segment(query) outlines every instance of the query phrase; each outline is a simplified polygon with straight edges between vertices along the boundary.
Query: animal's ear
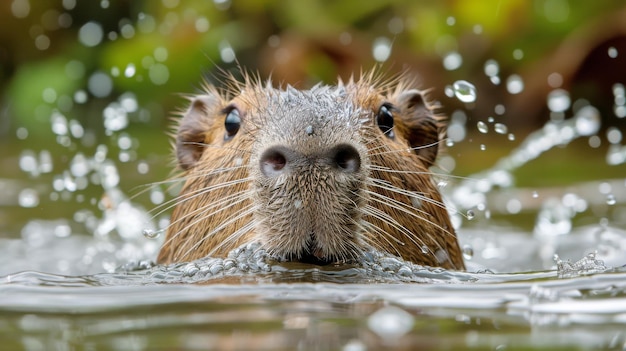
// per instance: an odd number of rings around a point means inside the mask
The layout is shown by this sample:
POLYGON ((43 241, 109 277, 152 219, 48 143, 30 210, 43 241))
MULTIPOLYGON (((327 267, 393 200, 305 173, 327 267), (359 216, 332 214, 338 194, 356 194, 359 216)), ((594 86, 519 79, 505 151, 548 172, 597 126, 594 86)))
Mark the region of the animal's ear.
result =
POLYGON ((185 170, 192 168, 197 162, 206 148, 208 133, 215 119, 219 114, 219 110, 221 105, 221 100, 217 94, 209 93, 210 94, 196 96, 191 100, 191 104, 181 119, 176 136, 176 153, 179 166, 185 170))
POLYGON ((424 162, 426 167, 430 167, 435 161, 438 153, 439 131, 439 125, 432 112, 428 107, 421 92, 417 90, 413 89, 401 92, 397 97, 397 106, 401 111, 401 121, 404 127, 401 132, 411 148, 424 162))

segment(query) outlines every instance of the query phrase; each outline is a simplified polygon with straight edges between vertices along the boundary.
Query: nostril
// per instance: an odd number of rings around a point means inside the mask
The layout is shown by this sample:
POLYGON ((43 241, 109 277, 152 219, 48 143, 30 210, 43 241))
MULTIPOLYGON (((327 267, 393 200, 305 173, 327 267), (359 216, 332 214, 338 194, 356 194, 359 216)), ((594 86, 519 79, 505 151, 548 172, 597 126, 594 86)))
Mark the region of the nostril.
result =
POLYGON ((361 163, 361 158, 357 150, 353 146, 347 145, 340 145, 333 150, 335 151, 334 158, 334 163, 343 171, 352 173, 359 171, 361 163))
POLYGON ((280 149, 276 148, 270 148, 263 153, 260 159, 260 168, 262 173, 268 177, 275 176, 281 173, 287 162, 284 153, 280 149))

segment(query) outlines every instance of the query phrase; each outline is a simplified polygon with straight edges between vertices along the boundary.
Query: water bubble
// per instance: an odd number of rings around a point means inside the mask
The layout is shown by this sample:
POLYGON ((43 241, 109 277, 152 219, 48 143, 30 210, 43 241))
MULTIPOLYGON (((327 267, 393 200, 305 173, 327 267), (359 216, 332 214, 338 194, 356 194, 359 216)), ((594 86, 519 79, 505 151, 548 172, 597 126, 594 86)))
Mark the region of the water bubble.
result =
POLYGON ((506 209, 509 214, 518 214, 522 209, 522 204, 520 200, 513 198, 512 198, 507 201, 506 205, 506 209))
POLYGON ((466 214, 466 218, 469 220, 473 220, 475 218, 475 214, 473 210, 468 210, 466 214))
POLYGON ((136 68, 134 64, 133 63, 129 63, 126 67, 124 71, 124 76, 128 78, 130 78, 134 76, 136 72, 136 68))
POLYGON ((40 50, 42 51, 47 50, 50 46, 50 41, 49 37, 43 34, 40 35, 35 38, 35 47, 40 50))
POLYGON ((107 131, 111 132, 121 130, 127 127, 128 123, 128 119, 127 112, 119 104, 114 102, 110 104, 105 108, 103 112, 104 120, 104 125, 107 131))
POLYGON ((464 246, 463 244, 462 252, 464 259, 469 260, 471 260, 473 257, 474 253, 473 248, 471 245, 465 244, 464 246))
POLYGON ((446 54, 443 59, 443 65, 445 69, 450 71, 458 69, 462 65, 463 61, 463 59, 461 55, 457 52, 451 52, 447 54, 446 54))
POLYGON ((55 89, 51 88, 45 88, 42 93, 42 97, 44 101, 45 102, 50 104, 54 103, 57 99, 57 94, 55 89))
POLYGON ((478 121, 480 122, 477 122, 477 128, 479 131, 480 132, 484 134, 488 133, 488 125, 482 121, 478 121))
POLYGON ((503 115, 506 111, 506 110, 505 106, 501 104, 497 104, 494 108, 494 112, 498 115, 503 115))
MULTIPOLYGON (((169 74, 170 76, 169 69, 165 65, 157 63, 151 66, 149 70, 149 76, 151 81, 156 85, 162 85, 166 83, 169 79, 169 74)), ((224 62, 232 62, 234 59, 234 52, 233 54, 233 60, 229 61, 224 60, 224 62)))
POLYGON ((600 112, 594 107, 590 105, 583 107, 576 113, 575 118, 575 126, 576 130, 580 135, 584 136, 588 136, 597 133, 600 127, 601 123, 600 112))
POLYGON ((499 66, 498 62, 492 59, 490 59, 485 62, 484 67, 484 71, 486 75, 490 77, 497 76, 499 72, 499 66))
POLYGON ((135 30, 132 24, 128 22, 121 25, 120 32, 123 38, 127 39, 131 39, 135 34, 135 30))
POLYGON ((547 0, 543 2, 544 8, 544 14, 548 21, 555 23, 565 22, 568 19, 570 10, 569 4, 567 0, 547 0))
POLYGON ((444 89, 444 91, 445 95, 451 98, 454 97, 454 90, 452 86, 450 85, 446 85, 444 89))
POLYGON ((28 129, 24 127, 18 127, 16 131, 16 137, 21 140, 23 140, 27 138, 29 134, 28 129))
POLYGON ((236 58, 236 56, 234 50, 228 41, 224 40, 219 44, 220 57, 224 63, 229 63, 233 62, 236 58))
POLYGON ((19 18, 26 18, 29 14, 31 9, 29 0, 14 0, 11 4, 11 11, 14 17, 19 18))
POLYGON ((159 47, 155 49, 153 55, 156 60, 160 62, 163 62, 167 60, 168 56, 168 51, 166 48, 162 47, 159 47))
POLYGON ((516 74, 511 74, 507 79, 506 83, 507 91, 511 94, 517 94, 521 93, 524 89, 524 83, 521 77, 522 76, 520 76, 516 74))
POLYGON ((459 80, 453 83, 453 89, 456 97, 462 102, 467 103, 471 103, 475 101, 477 96, 476 89, 474 85, 464 80, 459 80))
POLYGON ((28 208, 33 208, 39 205, 39 196, 36 190, 28 188, 26 188, 21 190, 18 196, 18 202, 21 207, 28 208))
POLYGON ((389 31, 393 34, 399 34, 403 32, 404 30, 404 22, 402 18, 398 17, 393 17, 388 23, 388 27, 389 31))
POLYGON ((614 47, 612 46, 608 48, 608 56, 611 58, 616 58, 618 55, 618 50, 614 47))
POLYGON ((147 229, 143 229, 142 232, 143 236, 149 239, 155 239, 159 237, 163 232, 163 230, 156 230, 145 228, 147 229))
POLYGON ((560 89, 555 89, 548 94, 547 100, 547 104, 549 109, 554 112, 562 112, 567 110, 570 106, 571 102, 569 94, 566 90, 560 89))
POLYGON ((157 205, 163 203, 163 202, 165 199, 165 195, 160 189, 156 188, 155 188, 151 190, 150 195, 150 200, 153 204, 157 205))
POLYGON ((112 92, 113 86, 113 82, 110 76, 105 73, 101 72, 96 72, 91 75, 88 81, 88 89, 95 97, 102 98, 108 96, 112 92))
POLYGON ((508 131, 508 129, 506 125, 501 123, 495 123, 494 128, 495 132, 499 134, 506 134, 508 131))
POLYGON ((137 163, 137 172, 140 174, 146 174, 149 172, 150 168, 148 163, 144 161, 141 161, 137 163))
POLYGON ((374 40, 372 48, 372 54, 375 60, 379 62, 385 62, 389 57, 391 53, 392 47, 392 42, 388 38, 384 37, 379 37, 374 40))
POLYGON ((103 38, 103 31, 102 27, 99 23, 91 21, 83 25, 79 30, 79 41, 84 45, 88 47, 93 47, 99 45, 103 38))
POLYGON ((84 104, 87 100, 87 93, 83 90, 79 90, 74 93, 74 101, 78 104, 84 104))
POLYGON ((554 72, 550 74, 547 79, 548 85, 553 88, 557 88, 561 86, 563 82, 563 78, 562 75, 556 72, 554 72))
POLYGON ((617 201, 616 200, 615 196, 612 194, 608 194, 607 196, 606 203, 611 206, 616 204, 617 201))
POLYGON ((367 324, 370 330, 382 338, 392 341, 392 340, 396 340, 410 331, 413 327, 414 323, 414 319, 412 315, 400 308, 393 306, 385 306, 378 310, 368 317, 367 324))
POLYGON ((90 170, 89 164, 87 158, 81 153, 77 153, 73 158, 70 164, 70 170, 71 174, 75 177, 82 177, 88 174, 90 170))
POLYGON ((195 28, 197 32, 202 33, 207 32, 210 26, 209 20, 205 17, 200 17, 196 19, 195 24, 195 28))
POLYGON ((342 32, 339 37, 339 42, 343 45, 350 45, 352 42, 352 35, 348 32, 342 32))
POLYGON ((606 134, 607 140, 612 144, 618 144, 621 142, 622 138, 622 132, 616 127, 612 126, 607 129, 606 134))
POLYGON ((66 117, 60 113, 56 112, 54 112, 51 116, 51 125, 53 133, 60 136, 65 135, 67 135, 68 131, 68 123, 66 117))

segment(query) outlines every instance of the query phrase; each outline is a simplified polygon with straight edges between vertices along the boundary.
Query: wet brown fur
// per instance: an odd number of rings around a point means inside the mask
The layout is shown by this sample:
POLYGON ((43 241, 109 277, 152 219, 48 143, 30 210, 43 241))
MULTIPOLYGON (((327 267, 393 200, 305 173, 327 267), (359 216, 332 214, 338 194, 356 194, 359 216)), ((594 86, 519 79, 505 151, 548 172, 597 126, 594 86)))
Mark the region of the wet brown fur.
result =
MULTIPOLYGON (((363 124, 358 132, 370 158, 364 163, 366 178, 354 200, 358 205, 358 213, 354 214, 354 227, 332 240, 345 237, 346 242, 337 242, 337 247, 346 244, 352 251, 372 247, 420 264, 455 269, 464 269, 462 255, 446 209, 428 168, 435 160, 442 126, 432 107, 413 89, 414 83, 401 77, 385 81, 375 72, 363 74, 360 79, 337 83, 350 95, 354 105, 369 113, 369 122, 363 124), (395 140, 388 139, 376 125, 376 114, 382 103, 389 103, 399 107, 394 113, 395 140)), ((250 161, 258 141, 255 136, 272 120, 258 117, 273 107, 267 107, 267 97, 274 91, 269 84, 263 85, 258 78, 247 76, 240 82, 233 78, 229 78, 229 88, 221 92, 209 85, 205 86, 206 94, 191 98, 191 105, 180 120, 176 142, 178 160, 183 172, 180 177, 184 183, 179 197, 172 202, 175 206, 165 241, 157 259, 161 263, 187 261, 210 255, 219 258, 240 245, 274 234, 263 230, 268 218, 258 216, 262 206, 255 203, 256 196, 252 190, 255 180, 249 167, 253 167, 250 161), (224 140, 225 107, 234 104, 244 112, 240 131, 230 140, 224 140)), ((285 236, 276 243, 265 237, 267 245, 279 245, 285 236)), ((337 255, 338 259, 352 259, 351 255, 337 255)), ((322 196, 317 201, 334 199, 322 196)))

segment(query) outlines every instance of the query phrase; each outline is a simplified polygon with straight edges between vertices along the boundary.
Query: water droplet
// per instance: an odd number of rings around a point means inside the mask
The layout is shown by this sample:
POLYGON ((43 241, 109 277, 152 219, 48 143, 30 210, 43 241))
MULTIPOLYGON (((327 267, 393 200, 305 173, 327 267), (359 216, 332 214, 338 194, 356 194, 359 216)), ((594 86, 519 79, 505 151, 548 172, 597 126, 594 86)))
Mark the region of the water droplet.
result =
POLYGON ((298 209, 302 207, 302 200, 295 200, 293 204, 294 206, 294 208, 298 209))
MULTIPOLYGON (((170 75, 169 70, 166 65, 157 63, 149 67, 149 77, 153 84, 158 85, 164 85, 169 79, 170 75)), ((232 60, 228 61, 223 58, 224 62, 232 62, 234 59, 234 51, 232 60)))
POLYGON ((539 196, 538 192, 537 191, 533 191, 532 193, 532 197, 534 198, 538 198, 539 196))
POLYGON ((469 220, 473 220, 475 218, 475 214, 473 210, 468 210, 466 214, 466 218, 469 220))
POLYGON ((423 245, 421 248, 422 253, 427 254, 429 253, 429 249, 427 245, 423 245))
POLYGON ((113 82, 110 76, 105 73, 101 72, 96 72, 91 75, 88 81, 88 90, 95 96, 99 98, 107 97, 111 92, 113 88, 113 82))
POLYGON ((617 201, 616 200, 615 196, 612 194, 608 194, 606 203, 611 206, 616 204, 617 201))
POLYGON ((414 322, 413 316, 409 313, 398 307, 392 306, 385 306, 380 309, 368 317, 367 324, 370 330, 380 337, 387 340, 396 340, 406 334, 413 328, 414 322))
POLYGON ((200 17, 196 19, 195 24, 195 28, 197 32, 202 33, 207 32, 210 26, 210 24, 209 20, 205 17, 200 17))
POLYGON ((513 133, 509 133, 507 137, 509 139, 507 140, 514 141, 515 139, 515 135, 513 133))
POLYGON ((494 107, 494 112, 498 115, 503 115, 506 111, 505 105, 499 104, 494 107))
POLYGON ((446 54, 444 58, 443 59, 443 65, 445 69, 450 71, 458 69, 462 65, 463 59, 461 55, 457 52, 451 52, 447 54, 446 54))
POLYGON ((601 123, 600 113, 594 106, 588 105, 583 107, 576 113, 575 118, 576 119, 575 124, 576 130, 579 134, 583 136, 587 136, 595 134, 599 130, 601 123))
POLYGON ((567 110, 570 106, 571 102, 569 94, 566 90, 560 89, 555 89, 548 94, 547 101, 548 108, 553 112, 563 112, 567 110))
POLYGON ((607 140, 608 140, 610 144, 620 144, 622 139, 622 132, 616 127, 612 126, 607 129, 606 134, 607 140))
POLYGON ((21 190, 18 196, 18 202, 21 207, 28 208, 33 208, 39 205, 39 197, 37 191, 34 190, 29 188, 26 188, 21 190))
POLYGON ((480 121, 478 122, 477 123, 477 128, 479 131, 480 132, 486 134, 484 133, 488 133, 488 125, 485 123, 481 121, 480 121))
POLYGON ((521 77, 522 76, 516 75, 518 74, 513 74, 507 78, 506 84, 507 90, 510 94, 517 94, 521 93, 524 89, 524 83, 521 77))
POLYGON ((151 190, 150 195, 150 202, 156 205, 163 203, 164 199, 165 201, 165 196, 163 192, 159 188, 155 188, 151 190))
POLYGON ((499 72, 499 66, 498 62, 492 59, 490 59, 485 62, 484 67, 484 71, 486 75, 490 77, 497 76, 499 72))
POLYGON ((471 260, 472 259, 474 254, 473 248, 471 245, 465 244, 467 245, 463 245, 462 251, 464 259, 469 260, 471 260))
POLYGON ((93 47, 99 45, 103 38, 103 31, 102 27, 99 23, 91 21, 85 24, 79 29, 78 38, 80 42, 84 45, 88 47, 93 47))
POLYGON ((547 79, 548 83, 549 86, 553 88, 557 88, 561 86, 563 82, 563 78, 562 75, 556 72, 554 72, 550 74, 547 79))
POLYGON ((495 123, 494 128, 495 132, 499 134, 506 134, 508 131, 508 129, 506 125, 501 123, 495 123))
POLYGON ((143 236, 149 239, 155 239, 159 237, 163 232, 163 230, 159 230, 147 229, 147 228, 142 230, 142 234, 145 235, 143 236))
POLYGON ((314 134, 314 129, 312 125, 308 125, 305 129, 305 131, 306 135, 310 136, 314 134))
POLYGON ((480 144, 480 147, 479 147, 481 151, 485 151, 486 149, 486 145, 484 144, 480 144))
POLYGON ((462 102, 467 103, 471 103, 475 101, 477 97, 476 89, 474 85, 464 80, 459 80, 453 83, 453 89, 456 97, 462 102))
POLYGON ((29 15, 31 7, 30 6, 30 2, 27 0, 14 0, 11 4, 11 11, 14 17, 19 18, 25 18, 29 15))
POLYGON ((379 37, 374 40, 372 48, 372 54, 375 60, 379 62, 385 62, 389 57, 391 53, 392 46, 392 42, 388 38, 384 37, 379 37))

